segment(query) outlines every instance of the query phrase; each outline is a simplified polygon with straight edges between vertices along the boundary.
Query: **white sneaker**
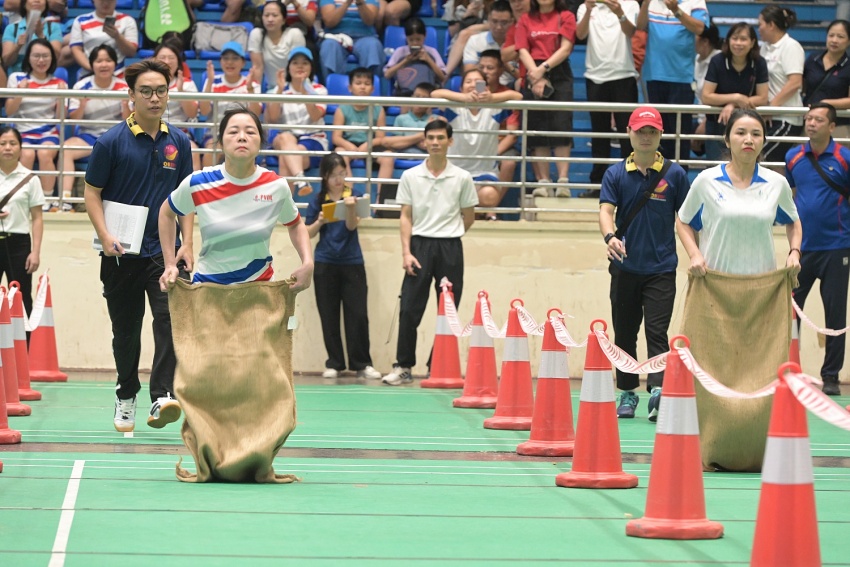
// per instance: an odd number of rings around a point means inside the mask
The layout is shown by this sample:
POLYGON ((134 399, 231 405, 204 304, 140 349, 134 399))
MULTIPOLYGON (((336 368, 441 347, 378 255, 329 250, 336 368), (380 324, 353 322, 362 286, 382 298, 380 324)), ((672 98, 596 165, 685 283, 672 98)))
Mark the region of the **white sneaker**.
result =
POLYGON ((325 368, 325 369, 322 374, 322 377, 325 378, 330 379, 334 379, 338 378, 338 371, 334 369, 330 368, 325 368))
MULTIPOLYGON (((546 187, 536 187, 532 192, 532 197, 541 197, 545 198, 551 196, 550 188, 546 187)), ((551 181, 547 179, 539 180, 539 182, 544 183, 550 183, 551 181)))
POLYGON ((558 179, 558 184, 561 186, 556 188, 555 193, 556 198, 571 198, 571 192, 568 186, 569 182, 568 178, 564 177, 558 179))
POLYGON ((361 370, 357 372, 357 378, 363 378, 373 380, 381 379, 382 377, 381 373, 371 366, 367 366, 361 370))
POLYGON ((114 418, 114 426, 117 431, 122 432, 131 432, 134 430, 136 405, 136 397, 124 400, 120 399, 116 395, 114 418))
POLYGON ((410 368, 405 368, 397 366, 394 366, 392 372, 384 376, 382 380, 384 384, 395 386, 413 382, 413 379, 410 368))
POLYGON ((151 427, 159 429, 170 423, 177 421, 180 417, 182 412, 179 402, 173 398, 169 394, 164 397, 158 398, 152 405, 149 416, 146 423, 151 427))

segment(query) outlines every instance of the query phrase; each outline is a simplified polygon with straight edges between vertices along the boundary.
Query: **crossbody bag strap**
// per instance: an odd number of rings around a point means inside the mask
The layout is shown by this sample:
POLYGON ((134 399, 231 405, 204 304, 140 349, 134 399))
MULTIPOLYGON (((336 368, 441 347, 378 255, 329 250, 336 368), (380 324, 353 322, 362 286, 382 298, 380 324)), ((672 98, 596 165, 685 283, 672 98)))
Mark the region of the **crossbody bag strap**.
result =
POLYGON ((665 159, 661 170, 658 175, 645 192, 640 202, 636 204, 624 221, 617 229, 615 233, 615 237, 621 240, 629 226, 637 215, 649 201, 653 193, 670 168, 672 161, 665 159))
POLYGON ((843 187, 828 177, 816 158, 810 153, 806 153, 806 157, 807 157, 822 179, 834 190, 844 197, 845 199, 850 200, 850 188, 843 187))
POLYGON ((27 184, 32 177, 34 177, 34 173, 31 172, 24 177, 11 191, 0 200, 0 210, 7 205, 9 201, 23 186, 27 184))

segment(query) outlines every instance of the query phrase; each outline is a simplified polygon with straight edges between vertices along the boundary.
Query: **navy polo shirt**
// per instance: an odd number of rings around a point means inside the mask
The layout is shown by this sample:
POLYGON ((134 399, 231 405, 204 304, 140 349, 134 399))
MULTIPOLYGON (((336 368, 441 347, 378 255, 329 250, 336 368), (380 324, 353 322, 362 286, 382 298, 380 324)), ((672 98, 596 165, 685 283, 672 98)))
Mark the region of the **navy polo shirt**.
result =
MULTIPOLYGON (((817 251, 846 249, 850 248, 850 203, 824 181, 806 156, 807 153, 813 155, 810 143, 790 149, 786 155, 786 177, 791 187, 796 189, 794 199, 803 229, 801 250, 806 251, 817 251)), ((815 157, 827 176, 841 187, 850 187, 850 150, 831 140, 825 151, 815 157)))
POLYGON ((168 196, 177 188, 181 181, 192 173, 191 146, 185 133, 161 121, 155 141, 135 122, 135 117, 133 113, 128 119, 111 128, 98 139, 93 147, 84 179, 88 185, 101 190, 102 199, 130 205, 145 206, 149 208, 140 257, 151 257, 161 253, 158 228, 159 209, 168 196))
MULTIPOLYGON (((716 84, 715 94, 743 94, 747 96, 754 96, 757 84, 767 84, 769 80, 768 70, 766 61, 761 57, 751 60, 740 73, 733 67, 731 59, 722 53, 718 53, 710 61, 706 74, 705 81, 716 84)), ((706 114, 707 122, 717 123, 717 114, 706 114)))
MULTIPOLYGON (((824 52, 809 56, 804 65, 803 80, 804 104, 808 105, 825 100, 846 98, 850 89, 850 64, 846 53, 838 64, 829 69, 829 77, 824 80, 827 74, 823 65, 824 52)), ((836 125, 843 125, 850 124, 850 119, 839 117, 836 121, 836 125)))
MULTIPOLYGON (((646 275, 675 271, 678 264, 674 226, 676 215, 684 200, 690 187, 688 176, 678 164, 672 163, 665 176, 655 189, 650 199, 629 225, 623 238, 627 254, 623 262, 613 261, 615 265, 624 271, 637 274, 646 275)), ((600 195, 600 203, 610 203, 616 207, 615 221, 617 225, 625 221, 634 207, 643 199, 643 195, 658 175, 663 165, 663 159, 659 153, 654 164, 648 171, 649 175, 644 176, 634 163, 634 153, 625 160, 611 166, 604 174, 600 195)))
MULTIPOLYGON (((359 242, 357 229, 352 231, 347 229, 344 220, 324 224, 319 231, 320 238, 314 253, 315 262, 343 265, 350 265, 365 264, 359 242)), ((320 203, 318 194, 309 204, 305 216, 305 225, 311 225, 316 221, 321 211, 321 204, 335 202, 325 197, 320 203)), ((343 197, 347 196, 362 197, 364 192, 360 189, 347 189, 343 191, 343 197)))

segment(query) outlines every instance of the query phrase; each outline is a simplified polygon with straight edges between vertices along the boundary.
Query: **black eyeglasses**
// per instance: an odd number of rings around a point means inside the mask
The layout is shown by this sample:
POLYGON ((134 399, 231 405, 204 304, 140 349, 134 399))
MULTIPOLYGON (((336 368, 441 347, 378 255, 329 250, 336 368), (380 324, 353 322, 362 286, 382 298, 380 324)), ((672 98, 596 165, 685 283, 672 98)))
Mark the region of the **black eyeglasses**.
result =
POLYGON ((147 86, 143 86, 136 89, 137 92, 145 99, 150 99, 155 92, 158 98, 164 98, 168 93, 168 86, 162 85, 154 89, 147 86))

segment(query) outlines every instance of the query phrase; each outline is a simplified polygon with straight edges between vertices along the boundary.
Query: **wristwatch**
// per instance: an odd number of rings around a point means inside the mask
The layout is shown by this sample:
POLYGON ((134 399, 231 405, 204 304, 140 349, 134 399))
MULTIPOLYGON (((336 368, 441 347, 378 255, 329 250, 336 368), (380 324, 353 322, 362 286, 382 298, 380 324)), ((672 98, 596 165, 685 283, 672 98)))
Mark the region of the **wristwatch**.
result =
POLYGON ((544 62, 542 65, 548 72, 550 69, 550 64, 549 66, 548 62, 544 62))
POLYGON ((624 13, 618 18, 621 23, 625 23, 628 19, 627 15, 624 13))
POLYGON ((615 237, 615 234, 610 232, 604 236, 604 240, 605 244, 608 244, 611 239, 615 237))
POLYGON ((683 13, 680 9, 676 8, 678 9, 674 12, 674 15, 677 19, 682 17, 683 13))

